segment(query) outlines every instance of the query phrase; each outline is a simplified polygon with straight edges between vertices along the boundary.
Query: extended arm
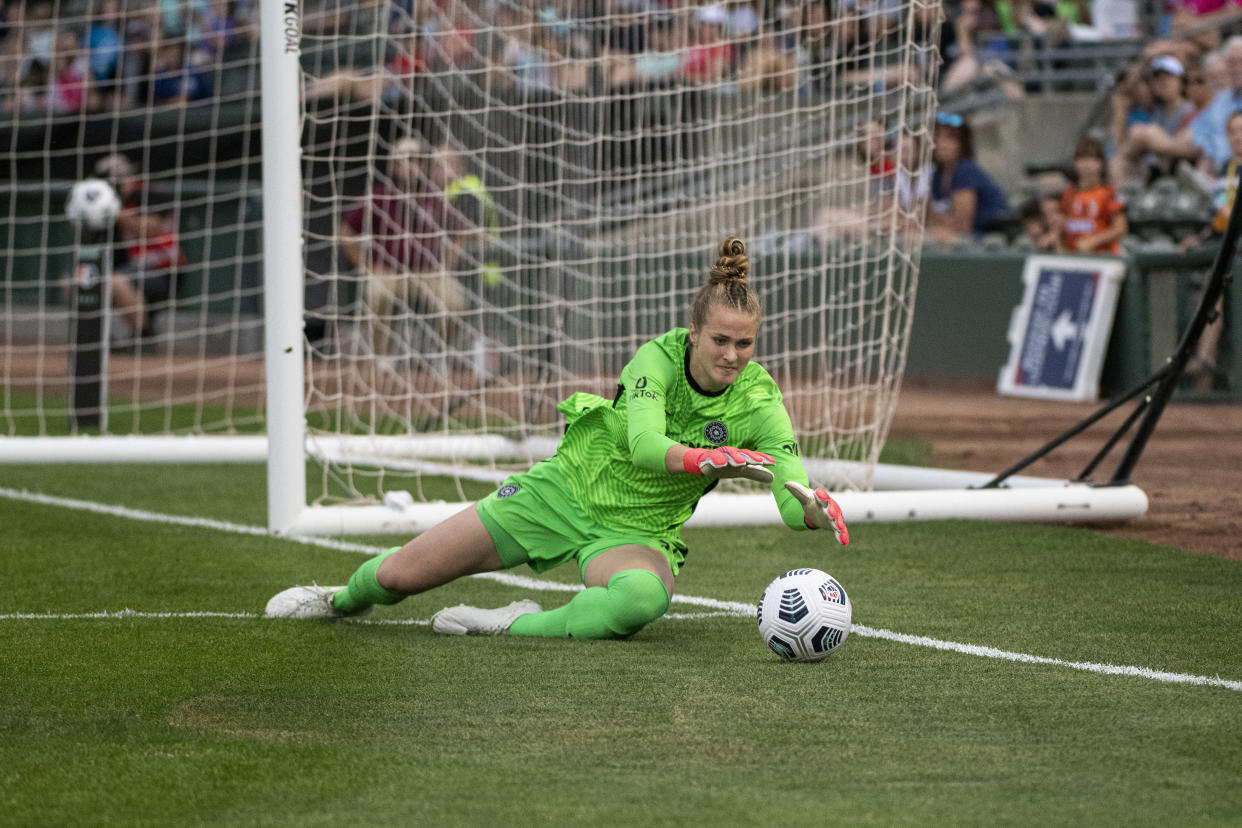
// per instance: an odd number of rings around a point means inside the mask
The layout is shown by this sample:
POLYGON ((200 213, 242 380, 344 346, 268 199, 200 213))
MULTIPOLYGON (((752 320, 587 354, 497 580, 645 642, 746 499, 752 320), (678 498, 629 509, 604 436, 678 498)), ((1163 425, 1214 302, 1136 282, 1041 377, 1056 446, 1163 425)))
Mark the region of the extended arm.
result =
POLYGON ((743 477, 767 483, 772 481, 773 474, 764 467, 774 464, 774 459, 765 453, 728 446, 697 448, 680 444, 668 437, 665 411, 667 387, 676 379, 676 371, 682 370, 648 344, 642 347, 622 374, 628 421, 627 437, 632 460, 639 467, 650 470, 662 470, 670 474, 697 474, 713 479, 743 477))
POLYGON ((756 431, 766 436, 759 442, 759 448, 768 451, 775 460, 775 480, 771 486, 784 524, 795 529, 832 529, 841 545, 849 544, 849 535, 841 508, 822 487, 811 490, 789 416, 774 385, 771 399, 756 403, 753 408, 756 431))

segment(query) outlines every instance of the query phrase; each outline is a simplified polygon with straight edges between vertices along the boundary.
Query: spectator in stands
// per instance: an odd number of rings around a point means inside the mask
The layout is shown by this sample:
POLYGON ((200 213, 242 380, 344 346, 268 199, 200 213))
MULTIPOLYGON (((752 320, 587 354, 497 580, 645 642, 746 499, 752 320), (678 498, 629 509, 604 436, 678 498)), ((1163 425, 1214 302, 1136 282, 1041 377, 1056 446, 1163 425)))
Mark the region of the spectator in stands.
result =
POLYGON ((126 101, 138 102, 145 106, 149 103, 152 56, 158 40, 161 36, 161 17, 158 6, 154 3, 126 4, 122 33, 125 49, 122 59, 121 74, 122 94, 126 101))
POLYGON ((502 61, 512 75, 517 89, 528 92, 548 91, 553 88, 552 54, 545 46, 543 27, 534 20, 533 12, 525 7, 515 10, 517 24, 505 30, 505 43, 502 53, 502 61))
POLYGON ((835 22, 828 22, 826 3, 807 3, 801 6, 795 6, 782 17, 782 32, 796 32, 796 62, 804 67, 800 80, 811 93, 823 93, 830 80, 829 74, 834 68, 834 51, 844 52, 857 36, 856 18, 845 16, 835 22))
POLYGON ((1086 0, 1022 0, 1019 4, 1018 18, 1023 29, 1035 36, 1045 45, 1054 46, 1073 40, 1075 27, 1090 27, 1092 23, 1090 5, 1086 0))
POLYGON ((443 182, 443 191, 449 203, 460 216, 461 229, 453 238, 453 243, 470 256, 472 265, 477 266, 484 287, 493 287, 501 283, 500 265, 489 254, 488 246, 499 239, 499 216, 492 197, 481 178, 468 170, 460 152, 447 142, 433 149, 432 163, 435 168, 434 181, 443 182))
MULTIPOLYGON (((1186 67, 1186 96, 1193 106, 1194 110, 1191 120, 1205 109, 1218 89, 1213 89, 1209 77, 1210 73, 1207 67, 1209 58, 1215 58, 1223 74, 1223 60, 1218 53, 1209 53, 1197 64, 1191 64, 1186 67)), ((1189 125, 1187 125, 1187 134, 1189 134, 1189 125)))
POLYGON ((178 37, 161 41, 154 51, 151 66, 150 94, 152 103, 156 105, 182 104, 207 98, 211 95, 211 87, 206 75, 187 61, 185 39, 178 37))
POLYGON ((736 46, 725 37, 724 25, 727 20, 727 12, 721 3, 702 7, 697 10, 692 31, 692 40, 681 69, 682 77, 691 82, 706 83, 716 83, 726 78, 733 70, 736 46))
POLYGON ((758 35, 760 27, 760 16, 753 3, 746 0, 727 0, 726 4, 727 18, 725 29, 728 36, 735 39, 744 39, 748 40, 758 35))
POLYGON ((637 82, 644 87, 665 88, 679 77, 682 64, 685 59, 688 35, 685 14, 673 14, 657 18, 646 39, 650 47, 632 58, 633 74, 637 82))
POLYGON ((215 63, 225 58, 230 51, 247 42, 258 32, 255 22, 247 18, 239 7, 237 0, 213 0, 212 4, 207 7, 203 22, 203 29, 195 46, 195 58, 204 63, 215 63))
POLYGON ((1236 0, 1174 0, 1175 9, 1170 24, 1170 32, 1190 28, 1211 31, 1217 29, 1217 25, 1242 12, 1242 5, 1236 0))
POLYGON ((87 34, 86 44, 89 51, 89 64, 93 103, 94 107, 110 107, 123 102, 122 89, 120 81, 125 44, 123 38, 123 19, 120 0, 99 0, 87 34))
POLYGON ((979 235, 1009 218, 1010 212, 1007 198, 1001 189, 973 159, 972 134, 969 125, 961 115, 942 112, 937 115, 933 144, 934 173, 932 177, 925 227, 929 239, 942 243, 949 243, 979 235))
POLYGON ((1025 245, 1035 252, 1046 253, 1060 252, 1063 217, 1060 213, 1059 199, 1052 197, 1038 197, 1029 199, 1023 203, 1019 209, 1019 216, 1021 220, 1025 245))
POLYGON ((609 26, 606 36, 606 46, 608 51, 636 55, 649 50, 648 35, 650 31, 643 14, 631 11, 612 14, 609 18, 609 26))
POLYGON ((121 198, 122 208, 116 220, 116 230, 119 242, 113 250, 112 303, 121 313, 136 340, 147 340, 156 334, 158 314, 168 308, 173 295, 177 271, 185 261, 179 245, 174 201, 151 192, 131 161, 123 154, 112 154, 99 160, 94 167, 95 174, 111 183, 121 198))
MULTIPOLYGON (((1236 198, 1238 175, 1242 167, 1242 111, 1236 111, 1230 115, 1226 123, 1226 139, 1231 151, 1231 157, 1224 170, 1224 186, 1217 197, 1216 211, 1210 223, 1199 232, 1183 240, 1180 245, 1182 252, 1220 238, 1224 232, 1236 198)), ((1219 346, 1223 325, 1220 321, 1224 297, 1215 306, 1216 321, 1205 328, 1197 346, 1196 353, 1186 367, 1197 390, 1204 392, 1211 391, 1215 383, 1219 346)))
POLYGON ((554 9, 545 6, 539 13, 540 24, 535 28, 535 38, 547 56, 550 66, 552 88, 560 92, 585 93, 591 89, 595 71, 599 61, 589 39, 580 31, 577 21, 569 15, 567 11, 563 14, 554 9))
POLYGON ((1140 61, 1129 66, 1120 77, 1109 101, 1112 111, 1110 127, 1110 138, 1114 149, 1125 145, 1128 141, 1131 128, 1137 124, 1144 124, 1150 122, 1150 110, 1154 102, 1150 73, 1146 71, 1146 61, 1140 61))
POLYGON ((904 229, 904 222, 893 223, 893 211, 897 203, 898 161, 890 145, 884 124, 876 120, 864 122, 859 131, 855 157, 860 168, 866 170, 867 182, 867 210, 863 212, 855 208, 823 207, 816 212, 812 232, 819 239, 838 238, 859 239, 872 232, 881 232, 904 229))
POLYGON ((60 29, 56 36, 54 53, 47 91, 47 109, 52 112, 66 113, 83 111, 87 103, 89 86, 89 65, 78 34, 71 29, 60 29))
POLYGON ((19 85, 19 73, 22 51, 23 34, 22 30, 23 14, 23 7, 19 5, 15 6, 0 5, 0 19, 3 23, 3 27, 0 31, 0 111, 8 111, 15 108, 14 97, 19 85))
POLYGON ((930 187, 935 168, 931 161, 923 162, 923 142, 915 134, 903 133, 898 140, 898 163, 896 171, 895 188, 897 203, 904 217, 916 218, 922 214, 915 211, 924 209, 930 196, 930 187))
POLYGON ((942 88, 947 91, 966 83, 982 74, 1005 66, 1007 61, 1012 60, 1013 39, 1020 33, 1010 3, 1005 0, 963 0, 955 23, 957 55, 951 57, 942 81, 942 88))
POLYGON ((443 71, 455 68, 467 68, 478 63, 478 51, 474 42, 475 28, 465 4, 453 3, 448 12, 434 11, 423 24, 423 43, 419 50, 431 71, 443 71))
POLYGON ((1105 179, 1107 162, 1103 146, 1098 140, 1086 138, 1079 141, 1074 151, 1073 164, 1076 180, 1062 195, 1061 204, 1065 219, 1062 241, 1063 247, 1069 252, 1119 254, 1121 238, 1129 231, 1125 207, 1114 188, 1108 185, 1105 179))
POLYGON ((857 150, 859 161, 867 166, 869 196, 874 203, 893 193, 895 188, 897 160, 890 148, 884 124, 876 119, 865 123, 862 129, 857 150))
POLYGON ((55 43, 51 3, 35 2, 9 8, 9 32, 6 38, 6 57, 5 84, 8 88, 5 98, 5 109, 12 111, 41 111, 47 108, 47 89, 50 79, 55 43))
POLYGON ((427 75, 428 67, 420 51, 425 36, 418 30, 402 33, 394 37, 394 55, 383 67, 362 69, 344 68, 318 76, 309 75, 303 89, 304 98, 308 101, 326 100, 336 104, 355 102, 366 102, 376 107, 383 102, 398 108, 413 101, 415 84, 418 78, 427 75))
POLYGON ((452 275, 461 249, 452 237, 474 231, 450 204, 444 192, 448 170, 441 164, 433 164, 432 148, 423 138, 411 136, 395 142, 386 166, 387 177, 376 175, 369 191, 344 214, 337 237, 348 260, 365 279, 364 293, 373 354, 382 358, 390 354, 394 308, 408 303, 414 311, 435 317, 432 327, 447 344, 458 328, 452 317, 467 309, 466 291, 452 275))
POLYGON ((1200 92, 1206 97, 1202 101, 1195 93, 1195 88, 1192 82, 1188 94, 1195 103, 1199 111, 1203 110, 1218 93, 1229 87, 1229 76, 1222 50, 1219 49, 1205 53, 1202 57, 1200 65, 1202 71, 1203 85, 1207 88, 1200 92))
POLYGON ((1184 67, 1178 59, 1169 55, 1158 55, 1150 61, 1149 78, 1152 103, 1147 109, 1147 122, 1131 124, 1116 149, 1111 163, 1113 180, 1119 182, 1135 179, 1146 181, 1172 172, 1172 165, 1183 158, 1192 162, 1200 155, 1190 134, 1189 125, 1195 114, 1195 105, 1185 97, 1187 86, 1184 67))
POLYGON ((1202 152, 1201 168, 1214 174, 1233 156, 1226 138, 1226 124, 1232 113, 1242 108, 1242 36, 1232 36, 1222 47, 1229 86, 1218 93, 1207 107, 1189 124, 1193 142, 1202 152))
POLYGON ((738 71, 739 87, 744 90, 768 93, 792 90, 797 83, 797 65, 794 55, 782 48, 780 34, 776 30, 772 29, 763 34, 752 47, 747 50, 738 71))

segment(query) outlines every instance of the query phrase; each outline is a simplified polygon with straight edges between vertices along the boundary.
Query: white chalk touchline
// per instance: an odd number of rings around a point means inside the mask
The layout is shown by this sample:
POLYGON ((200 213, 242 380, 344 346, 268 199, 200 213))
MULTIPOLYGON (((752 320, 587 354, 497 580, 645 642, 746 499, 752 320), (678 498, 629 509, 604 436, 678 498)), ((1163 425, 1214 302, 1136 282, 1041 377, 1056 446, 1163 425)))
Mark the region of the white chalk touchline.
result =
MULTIPOLYGON (((152 612, 125 609, 117 611, 105 611, 70 613, 16 613, 0 614, 0 621, 13 620, 104 620, 149 619, 214 618, 229 619, 259 619, 264 617, 261 613, 245 612, 190 611, 184 612, 152 612)), ((335 623, 370 625, 426 626, 431 624, 431 619, 400 618, 396 619, 378 618, 338 618, 335 623)), ((659 620, 692 620, 717 617, 737 617, 737 612, 706 612, 702 613, 667 613, 659 620)))
MULTIPOLYGON (((1067 668, 1100 674, 1136 677, 1163 682, 1217 687, 1242 692, 1242 681, 1200 675, 1162 671, 1144 667, 1092 662, 1071 661, 901 633, 854 624, 850 634, 980 657, 1067 668)), ((270 537, 266 529, 204 518, 184 517, 0 487, 0 497, 151 522, 203 528, 239 534, 270 537)), ((259 618, 259 614, 214 612, 139 612, 126 609, 115 612, 76 613, 16 613, 0 615, 0 620, 53 620, 151 618, 259 618)), ((708 617, 716 615, 754 616, 755 609, 753 604, 677 594, 671 601, 714 609, 717 613, 665 614, 664 618, 677 619, 708 617)), ((473 575, 528 590, 569 592, 580 591, 581 586, 531 578, 506 572, 473 575)), ((306 545, 371 555, 384 551, 382 547, 314 537, 285 536, 281 539, 306 545)), ((402 619, 354 619, 350 623, 426 625, 428 620, 402 619)))

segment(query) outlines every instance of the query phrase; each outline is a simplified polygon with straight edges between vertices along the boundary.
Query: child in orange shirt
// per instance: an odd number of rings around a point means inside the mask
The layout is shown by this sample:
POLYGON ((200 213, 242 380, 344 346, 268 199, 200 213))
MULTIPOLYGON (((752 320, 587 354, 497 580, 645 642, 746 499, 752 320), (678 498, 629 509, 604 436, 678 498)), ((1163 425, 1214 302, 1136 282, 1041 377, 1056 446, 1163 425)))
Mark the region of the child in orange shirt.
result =
POLYGON ((1065 217, 1062 239, 1065 249, 1072 252, 1120 254, 1120 240, 1129 231, 1124 205, 1114 188, 1106 184, 1103 177, 1107 165, 1103 145, 1098 140, 1086 138, 1079 141, 1075 149, 1073 162, 1078 184, 1067 188, 1062 196, 1062 207, 1065 217))

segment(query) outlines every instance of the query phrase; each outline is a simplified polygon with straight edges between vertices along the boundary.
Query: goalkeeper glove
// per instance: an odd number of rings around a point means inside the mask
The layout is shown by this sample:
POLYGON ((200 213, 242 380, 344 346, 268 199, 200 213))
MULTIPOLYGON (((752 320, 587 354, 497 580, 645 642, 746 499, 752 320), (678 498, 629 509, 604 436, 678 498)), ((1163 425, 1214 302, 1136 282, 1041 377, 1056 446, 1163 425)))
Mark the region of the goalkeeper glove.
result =
POLYGON ((841 545, 849 545, 849 535, 841 508, 825 489, 819 487, 813 491, 800 483, 793 481, 786 481, 784 486, 801 503, 804 513, 804 521, 810 529, 832 529, 841 545))
POLYGON ((763 466, 774 465, 775 461, 771 456, 760 452, 727 446, 711 449, 689 448, 683 457, 683 467, 688 473, 702 475, 714 480, 725 478, 745 478, 764 483, 771 483, 774 478, 773 473, 763 466))

